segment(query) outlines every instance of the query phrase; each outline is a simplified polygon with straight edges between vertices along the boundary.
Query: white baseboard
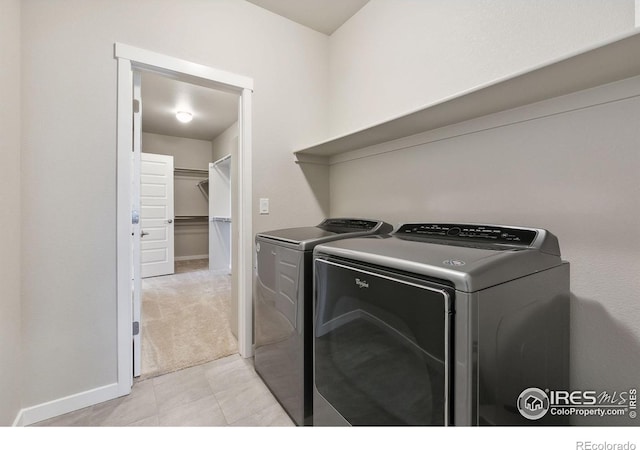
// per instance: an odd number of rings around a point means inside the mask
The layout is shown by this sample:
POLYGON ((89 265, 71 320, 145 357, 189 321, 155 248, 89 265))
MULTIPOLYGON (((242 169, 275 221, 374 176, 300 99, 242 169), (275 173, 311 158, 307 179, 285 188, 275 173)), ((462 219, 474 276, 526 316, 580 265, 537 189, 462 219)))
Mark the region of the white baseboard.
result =
POLYGON ((26 408, 23 408, 19 413, 14 423, 14 426, 26 426, 64 414, 122 396, 118 389, 118 384, 115 383, 65 397, 26 408))
POLYGON ((174 260, 177 261, 196 260, 197 259, 208 259, 208 254, 204 254, 206 255, 196 255, 186 256, 174 257, 174 260))

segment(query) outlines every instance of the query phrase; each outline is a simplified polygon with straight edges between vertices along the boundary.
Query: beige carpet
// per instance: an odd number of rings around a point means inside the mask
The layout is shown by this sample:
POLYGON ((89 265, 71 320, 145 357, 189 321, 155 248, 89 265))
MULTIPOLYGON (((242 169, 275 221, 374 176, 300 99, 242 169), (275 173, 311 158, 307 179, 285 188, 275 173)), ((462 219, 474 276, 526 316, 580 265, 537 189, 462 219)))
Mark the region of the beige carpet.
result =
POLYGON ((208 271, 208 260, 176 261, 176 274, 143 279, 142 300, 142 344, 141 379, 152 377, 211 361, 237 352, 237 341, 231 332, 229 324, 230 306, 230 275, 210 275, 208 271))

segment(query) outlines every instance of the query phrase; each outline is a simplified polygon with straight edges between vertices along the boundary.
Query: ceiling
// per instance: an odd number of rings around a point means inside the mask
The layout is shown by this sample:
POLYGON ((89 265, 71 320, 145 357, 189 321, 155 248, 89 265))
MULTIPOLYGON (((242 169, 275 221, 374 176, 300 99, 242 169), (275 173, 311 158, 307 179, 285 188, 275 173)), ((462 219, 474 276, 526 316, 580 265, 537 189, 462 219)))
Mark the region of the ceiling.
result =
POLYGON ((142 91, 142 131, 164 135, 211 141, 238 120, 238 99, 237 95, 178 81, 145 71, 142 75, 141 87, 142 91), (185 111, 193 113, 193 120, 186 124, 178 121, 174 115, 179 111, 185 111))
POLYGON ((249 2, 303 25, 325 34, 330 35, 364 6, 370 0, 247 0, 249 2))
MULTIPOLYGON (((154 73, 144 72, 142 76, 142 100, 143 104, 142 131, 164 135, 211 141, 238 120, 238 95, 231 94, 167 78, 154 73), (182 110, 193 113, 193 119, 190 123, 184 124, 177 121, 175 113, 182 110)), ((365 5, 370 0, 246 0, 256 5, 329 36, 365 5)))

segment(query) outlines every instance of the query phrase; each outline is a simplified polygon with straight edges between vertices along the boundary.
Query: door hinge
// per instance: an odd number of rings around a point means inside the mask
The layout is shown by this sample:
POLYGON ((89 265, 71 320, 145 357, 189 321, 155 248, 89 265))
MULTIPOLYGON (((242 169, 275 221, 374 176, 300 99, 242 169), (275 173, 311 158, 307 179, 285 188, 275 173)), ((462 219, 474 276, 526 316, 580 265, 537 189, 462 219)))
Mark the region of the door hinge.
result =
POLYGON ((133 323, 133 336, 135 336, 139 335, 140 331, 140 328, 139 323, 140 322, 136 321, 134 322, 133 323))
POLYGON ((133 99, 133 113, 139 113, 140 111, 140 101, 137 99, 133 99))

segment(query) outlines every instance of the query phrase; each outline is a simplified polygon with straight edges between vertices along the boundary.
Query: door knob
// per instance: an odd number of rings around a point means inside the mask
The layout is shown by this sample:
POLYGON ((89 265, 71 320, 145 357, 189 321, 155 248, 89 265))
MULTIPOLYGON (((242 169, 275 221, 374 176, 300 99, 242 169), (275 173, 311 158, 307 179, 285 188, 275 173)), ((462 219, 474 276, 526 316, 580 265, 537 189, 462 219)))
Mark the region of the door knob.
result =
POLYGON ((173 221, 173 219, 168 219, 167 222, 169 224, 171 224, 173 221))
POLYGON ((150 233, 143 231, 145 230, 141 230, 140 236, 143 237, 149 234, 150 233))

